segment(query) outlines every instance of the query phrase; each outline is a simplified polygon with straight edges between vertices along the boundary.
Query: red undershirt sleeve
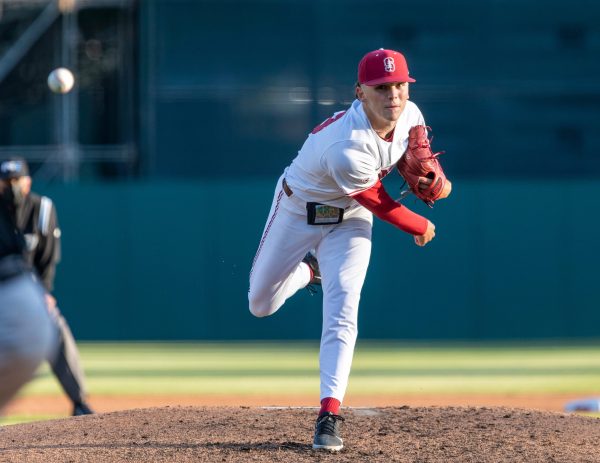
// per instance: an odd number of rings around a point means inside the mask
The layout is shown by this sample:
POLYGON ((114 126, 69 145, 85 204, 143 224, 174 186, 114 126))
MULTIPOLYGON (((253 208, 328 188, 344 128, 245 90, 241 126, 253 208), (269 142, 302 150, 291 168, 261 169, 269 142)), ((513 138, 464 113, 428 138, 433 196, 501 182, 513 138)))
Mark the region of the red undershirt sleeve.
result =
POLYGON ((374 185, 368 189, 351 196, 352 198, 379 218, 399 228, 404 231, 413 235, 422 235, 426 232, 428 223, 427 219, 413 212, 405 206, 393 200, 385 190, 380 180, 374 185))

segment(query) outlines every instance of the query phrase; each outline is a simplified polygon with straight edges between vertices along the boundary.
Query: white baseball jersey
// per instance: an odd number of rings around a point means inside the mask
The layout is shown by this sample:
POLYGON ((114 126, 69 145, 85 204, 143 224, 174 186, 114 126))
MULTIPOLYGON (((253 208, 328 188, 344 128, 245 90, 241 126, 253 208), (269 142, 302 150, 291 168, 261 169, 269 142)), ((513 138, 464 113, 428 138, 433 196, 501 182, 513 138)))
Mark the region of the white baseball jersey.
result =
POLYGON ((297 197, 305 202, 317 202, 346 209, 360 206, 350 196, 372 187, 376 182, 390 172, 404 153, 408 145, 408 133, 411 127, 425 124, 422 113, 414 103, 408 101, 397 123, 392 141, 386 141, 380 138, 372 127, 359 100, 355 100, 347 111, 337 113, 319 126, 310 134, 294 160, 285 173, 286 182, 297 197))

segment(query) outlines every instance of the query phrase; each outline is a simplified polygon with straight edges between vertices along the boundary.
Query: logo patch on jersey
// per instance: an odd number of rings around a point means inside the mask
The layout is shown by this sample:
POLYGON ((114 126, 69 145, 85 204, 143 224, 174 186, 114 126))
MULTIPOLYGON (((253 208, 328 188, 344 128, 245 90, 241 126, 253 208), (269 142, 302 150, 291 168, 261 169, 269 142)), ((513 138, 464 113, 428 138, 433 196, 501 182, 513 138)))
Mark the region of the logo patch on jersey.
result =
POLYGON ((316 225, 339 224, 343 219, 344 209, 314 202, 307 202, 307 223, 310 225, 316 225))
POLYGON ((386 57, 384 60, 384 68, 386 72, 394 72, 395 70, 395 65, 394 58, 390 57, 386 57))

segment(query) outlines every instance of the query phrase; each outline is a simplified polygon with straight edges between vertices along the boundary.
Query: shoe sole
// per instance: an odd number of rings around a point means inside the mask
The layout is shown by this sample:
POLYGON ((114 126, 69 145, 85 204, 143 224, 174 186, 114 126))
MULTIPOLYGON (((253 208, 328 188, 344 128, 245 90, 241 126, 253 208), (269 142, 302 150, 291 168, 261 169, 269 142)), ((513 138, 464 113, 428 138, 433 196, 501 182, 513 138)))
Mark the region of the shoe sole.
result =
POLYGON ((341 444, 337 446, 333 446, 321 445, 313 444, 313 449, 316 450, 325 450, 333 452, 335 452, 339 451, 343 449, 343 444, 341 444))

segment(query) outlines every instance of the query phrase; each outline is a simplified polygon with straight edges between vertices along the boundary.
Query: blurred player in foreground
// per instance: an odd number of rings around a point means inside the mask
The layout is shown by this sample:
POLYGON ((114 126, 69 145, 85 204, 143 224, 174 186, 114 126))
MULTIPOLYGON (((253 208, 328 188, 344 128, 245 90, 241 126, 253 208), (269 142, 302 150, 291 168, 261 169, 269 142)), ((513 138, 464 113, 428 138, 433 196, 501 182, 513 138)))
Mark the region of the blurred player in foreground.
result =
POLYGON ((23 233, 26 241, 25 257, 30 266, 36 271, 46 291, 45 297, 48 310, 58 330, 59 336, 59 346, 56 354, 48 358, 51 368, 73 405, 73 415, 84 415, 94 413, 86 401, 85 378, 80 363, 79 353, 69 326, 57 306, 56 300, 52 294, 54 283, 56 265, 60 260, 60 229, 58 225, 56 210, 52 201, 48 198, 31 192, 32 181, 26 161, 21 158, 13 158, 0 164, 0 175, 9 181, 14 193, 17 228, 23 233))
POLYGON ((0 414, 4 407, 25 383, 31 379, 41 362, 53 353, 56 343, 56 331, 46 309, 44 290, 33 275, 23 257, 25 243, 23 237, 16 228, 14 198, 10 182, 0 178, 0 414))
MULTIPOLYGON (((415 127, 424 130, 424 118, 416 105, 409 101, 409 82, 416 82, 409 75, 405 57, 396 51, 379 49, 365 55, 359 64, 356 99, 348 110, 335 114, 312 131, 294 160, 278 180, 271 208, 250 273, 249 304, 251 313, 258 317, 269 316, 276 312, 291 295, 310 284, 323 284, 323 321, 320 351, 321 406, 315 428, 313 448, 334 451, 344 448, 338 424, 344 419, 338 414, 346 391, 357 333, 357 318, 360 295, 370 259, 372 219, 373 214, 412 235, 417 246, 424 246, 435 237, 434 224, 392 199, 382 186, 381 179, 391 171, 410 148, 409 141, 415 127)), ((444 177, 431 202, 448 196, 452 186, 444 177)), ((422 178, 417 189, 428 190, 434 183, 431 178, 422 178)))

